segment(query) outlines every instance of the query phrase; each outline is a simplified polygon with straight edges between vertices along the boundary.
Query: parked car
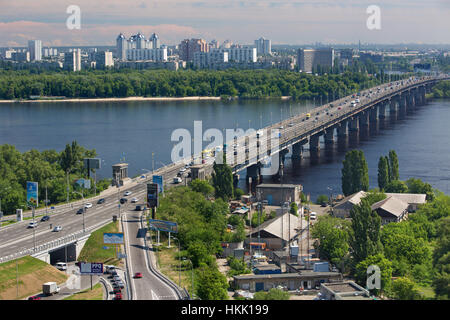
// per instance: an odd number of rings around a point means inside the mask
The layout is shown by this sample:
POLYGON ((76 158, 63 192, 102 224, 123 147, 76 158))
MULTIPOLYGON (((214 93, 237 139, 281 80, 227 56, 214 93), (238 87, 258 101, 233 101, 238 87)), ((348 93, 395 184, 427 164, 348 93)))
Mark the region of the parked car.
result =
POLYGON ((27 299, 30 300, 40 300, 42 299, 38 296, 31 296, 27 299))
POLYGON ((115 296, 115 300, 122 300, 123 296, 122 298, 122 293, 117 293, 115 296))
POLYGON ((97 204, 101 204, 105 203, 105 199, 103 198, 101 199, 99 199, 97 203, 97 204))
POLYGON ((50 220, 50 217, 46 215, 47 216, 42 217, 41 222, 44 222, 50 220))
POLYGON ((121 289, 117 287, 118 288, 113 288, 113 292, 114 294, 121 293, 121 289))

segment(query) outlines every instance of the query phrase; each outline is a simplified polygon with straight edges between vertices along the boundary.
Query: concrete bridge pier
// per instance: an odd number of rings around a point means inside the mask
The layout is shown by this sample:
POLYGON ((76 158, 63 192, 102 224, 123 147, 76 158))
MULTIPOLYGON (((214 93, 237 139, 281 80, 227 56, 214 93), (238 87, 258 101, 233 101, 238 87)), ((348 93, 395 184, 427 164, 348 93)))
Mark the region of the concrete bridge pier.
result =
POLYGON ((361 112, 358 114, 359 122, 360 131, 359 129, 360 138, 366 139, 369 135, 369 129, 370 125, 369 120, 369 112, 370 111, 366 110, 361 112))
POLYGON ((407 113, 412 113, 415 109, 416 105, 415 94, 411 91, 410 90, 407 100, 407 113))
POLYGON ((337 129, 337 132, 338 150, 342 150, 342 151, 346 149, 348 144, 348 121, 346 120, 342 120, 338 125, 336 129, 337 129))
POLYGON ((426 91, 424 86, 420 86, 418 89, 418 92, 420 101, 420 105, 422 105, 422 106, 426 104, 426 95, 425 97, 426 91))
POLYGON ((305 144, 309 141, 306 140, 305 141, 299 142, 295 144, 292 145, 292 154, 291 158, 294 162, 294 160, 302 159, 303 157, 303 144, 305 144))
POLYGON ((389 116, 391 122, 397 120, 398 113, 397 110, 397 100, 396 98, 392 98, 390 101, 389 116))
POLYGON ((406 116, 407 112, 407 96, 403 94, 402 94, 399 99, 398 101, 399 103, 399 116, 400 118, 404 118, 406 116))
POLYGON ((324 137, 325 147, 332 147, 334 143, 334 131, 335 127, 329 127, 331 128, 327 128, 324 132, 324 137))
POLYGON ((320 142, 319 137, 320 139, 320 134, 316 134, 316 135, 311 136, 309 140, 309 146, 310 158, 313 162, 319 158, 320 156, 320 142))
POLYGON ((377 104, 379 116, 378 116, 380 120, 384 120, 386 117, 386 108, 387 102, 383 101, 377 104))

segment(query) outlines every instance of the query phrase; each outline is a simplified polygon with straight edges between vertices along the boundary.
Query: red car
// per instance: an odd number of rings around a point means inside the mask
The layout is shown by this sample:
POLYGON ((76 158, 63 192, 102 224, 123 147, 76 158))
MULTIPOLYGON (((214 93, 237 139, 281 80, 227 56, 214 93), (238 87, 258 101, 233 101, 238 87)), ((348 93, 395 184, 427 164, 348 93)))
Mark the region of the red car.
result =
POLYGON ((122 298, 122 293, 116 293, 115 298, 117 300, 122 300, 123 296, 122 298))
POLYGON ((135 272, 134 278, 142 278, 142 273, 138 272, 136 274, 135 272))
POLYGON ((42 299, 38 296, 31 296, 27 299, 30 300, 40 300, 42 299))

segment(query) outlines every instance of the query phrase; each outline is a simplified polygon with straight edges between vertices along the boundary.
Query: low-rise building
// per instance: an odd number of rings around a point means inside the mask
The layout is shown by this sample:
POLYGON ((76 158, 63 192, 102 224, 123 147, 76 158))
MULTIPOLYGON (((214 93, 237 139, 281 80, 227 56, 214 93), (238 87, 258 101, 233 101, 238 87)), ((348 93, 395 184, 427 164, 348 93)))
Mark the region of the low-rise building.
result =
POLYGON ((360 286, 352 281, 344 281, 346 282, 321 283, 319 296, 321 300, 371 300, 369 291, 360 286))
POLYGON ((297 273, 268 274, 246 275, 233 276, 233 280, 235 289, 247 290, 251 292, 264 291, 268 291, 273 288, 276 288, 280 286, 289 290, 299 290, 318 289, 322 283, 328 283, 332 281, 341 281, 342 277, 341 273, 335 272, 321 272, 304 271, 297 273))
POLYGON ((269 205, 281 205, 287 202, 293 202, 300 203, 300 194, 303 189, 301 185, 287 184, 261 184, 256 186, 256 193, 260 192, 261 196, 261 200, 267 200, 269 205))

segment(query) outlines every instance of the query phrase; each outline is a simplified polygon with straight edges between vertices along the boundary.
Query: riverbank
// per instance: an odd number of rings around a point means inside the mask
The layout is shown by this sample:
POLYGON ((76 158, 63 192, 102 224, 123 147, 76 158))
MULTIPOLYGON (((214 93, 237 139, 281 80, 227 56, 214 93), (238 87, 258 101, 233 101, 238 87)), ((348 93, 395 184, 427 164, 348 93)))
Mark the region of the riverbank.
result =
POLYGON ((202 97, 199 96, 195 97, 136 97, 114 98, 84 98, 62 99, 46 99, 24 100, 0 100, 0 103, 25 103, 60 102, 114 102, 145 101, 188 101, 211 100, 221 100, 221 97, 202 97))
MULTIPOLYGON (((54 102, 119 102, 142 101, 166 102, 179 101, 217 101, 224 100, 228 99, 233 100, 241 99, 246 100, 250 100, 249 98, 230 97, 230 98, 217 97, 201 96, 195 96, 193 97, 136 97, 114 98, 91 98, 55 99, 33 99, 11 100, 0 100, 0 103, 31 103, 54 102)), ((282 96, 278 98, 270 97, 256 98, 251 100, 260 100, 275 99, 288 100, 292 98, 291 96, 282 96)))

